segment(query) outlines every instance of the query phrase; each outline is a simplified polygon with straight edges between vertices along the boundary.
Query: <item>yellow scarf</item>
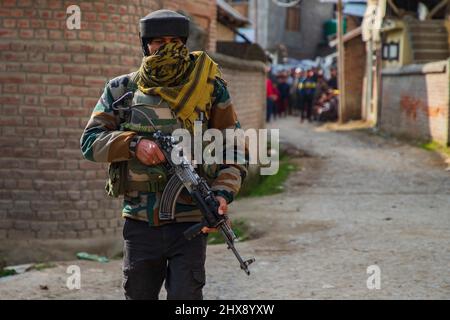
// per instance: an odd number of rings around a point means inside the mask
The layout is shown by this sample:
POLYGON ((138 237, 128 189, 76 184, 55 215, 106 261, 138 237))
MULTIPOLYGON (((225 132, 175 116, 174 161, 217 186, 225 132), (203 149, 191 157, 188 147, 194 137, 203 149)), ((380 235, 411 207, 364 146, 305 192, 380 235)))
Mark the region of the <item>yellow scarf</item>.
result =
POLYGON ((195 57, 195 61, 191 60, 188 50, 183 44, 170 43, 163 46, 156 52, 152 55, 144 58, 139 71, 138 88, 145 94, 155 94, 167 101, 171 108, 187 129, 192 130, 195 119, 196 121, 200 112, 204 113, 207 118, 210 113, 205 111, 211 106, 211 98, 214 88, 214 82, 215 78, 220 76, 220 72, 217 65, 205 52, 199 51, 190 53, 195 57))

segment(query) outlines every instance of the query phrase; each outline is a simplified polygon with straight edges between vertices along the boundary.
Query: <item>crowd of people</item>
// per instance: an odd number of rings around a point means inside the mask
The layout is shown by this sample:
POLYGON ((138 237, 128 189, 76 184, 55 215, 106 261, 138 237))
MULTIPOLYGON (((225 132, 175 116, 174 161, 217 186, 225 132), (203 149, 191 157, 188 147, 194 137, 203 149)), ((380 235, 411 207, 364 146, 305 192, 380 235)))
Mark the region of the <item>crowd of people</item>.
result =
POLYGON ((335 67, 330 70, 330 77, 326 80, 323 70, 316 68, 305 70, 298 68, 288 71, 286 70, 273 74, 268 67, 268 76, 266 81, 267 105, 267 123, 276 118, 290 115, 299 116, 301 122, 308 121, 336 121, 338 117, 338 100, 337 71, 335 67))

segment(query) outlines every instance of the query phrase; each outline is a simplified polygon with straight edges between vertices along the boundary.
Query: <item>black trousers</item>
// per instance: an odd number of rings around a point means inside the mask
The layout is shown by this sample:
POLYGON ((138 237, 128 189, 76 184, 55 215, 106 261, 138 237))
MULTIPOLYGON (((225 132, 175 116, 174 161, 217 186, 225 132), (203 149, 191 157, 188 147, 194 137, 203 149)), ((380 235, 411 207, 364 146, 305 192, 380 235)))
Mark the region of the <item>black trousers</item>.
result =
POLYGON ((130 219, 126 219, 123 231, 124 240, 123 285, 126 299, 148 299, 157 300, 164 281, 167 292, 167 299, 174 300, 199 300, 203 299, 202 290, 205 284, 205 266, 207 235, 202 234, 191 240, 184 239, 183 232, 195 223, 177 223, 156 227, 150 227, 148 223, 130 219))
POLYGON ((307 95, 306 94, 303 98, 301 110, 301 119, 304 119, 311 120, 312 115, 313 103, 313 96, 307 95))

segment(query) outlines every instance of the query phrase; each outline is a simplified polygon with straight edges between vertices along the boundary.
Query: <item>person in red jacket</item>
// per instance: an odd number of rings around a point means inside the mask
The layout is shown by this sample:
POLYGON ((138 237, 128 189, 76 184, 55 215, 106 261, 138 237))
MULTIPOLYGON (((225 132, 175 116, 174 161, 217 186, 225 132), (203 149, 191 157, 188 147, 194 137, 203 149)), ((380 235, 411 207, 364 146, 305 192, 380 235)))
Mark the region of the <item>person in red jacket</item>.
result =
MULTIPOLYGON (((266 79, 266 104, 267 108, 266 119, 267 122, 270 122, 272 117, 276 118, 276 101, 278 100, 278 96, 277 91, 272 81, 268 76, 266 79)), ((270 67, 267 71, 268 75, 270 72, 270 67)))

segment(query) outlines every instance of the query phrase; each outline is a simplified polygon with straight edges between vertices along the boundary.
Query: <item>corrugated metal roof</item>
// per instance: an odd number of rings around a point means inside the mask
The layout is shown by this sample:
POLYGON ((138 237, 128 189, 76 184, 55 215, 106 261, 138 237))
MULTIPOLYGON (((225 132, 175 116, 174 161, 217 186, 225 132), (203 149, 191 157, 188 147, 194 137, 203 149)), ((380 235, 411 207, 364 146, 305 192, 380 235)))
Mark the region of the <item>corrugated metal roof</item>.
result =
POLYGON ((237 22, 242 25, 248 25, 252 23, 247 19, 247 18, 243 16, 236 10, 225 1, 223 0, 216 0, 216 3, 219 9, 220 9, 230 17, 237 22))
POLYGON ((344 8, 343 13, 346 15, 348 15, 360 17, 364 17, 367 6, 365 3, 347 3, 344 8))

